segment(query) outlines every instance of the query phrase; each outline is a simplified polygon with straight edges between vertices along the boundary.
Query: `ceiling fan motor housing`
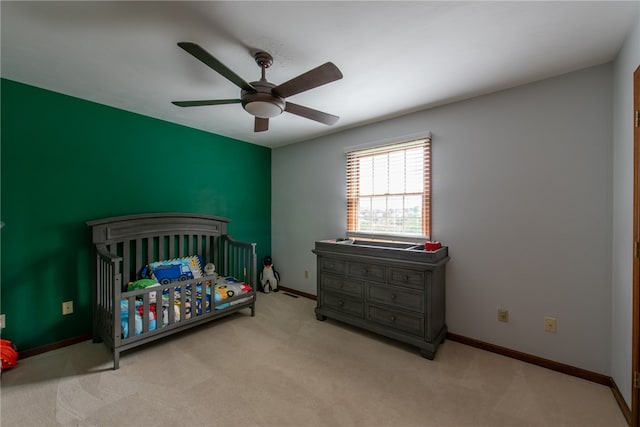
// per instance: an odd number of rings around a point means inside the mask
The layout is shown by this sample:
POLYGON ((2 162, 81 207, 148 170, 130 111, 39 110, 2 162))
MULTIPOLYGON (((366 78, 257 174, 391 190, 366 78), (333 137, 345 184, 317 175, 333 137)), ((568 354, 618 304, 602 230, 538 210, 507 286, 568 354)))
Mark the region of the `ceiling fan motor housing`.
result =
POLYGON ((272 93, 271 89, 276 86, 264 80, 253 82, 250 84, 256 89, 256 93, 244 90, 241 91, 241 102, 244 109, 255 117, 266 118, 274 117, 280 115, 285 109, 286 104, 285 99, 272 93))

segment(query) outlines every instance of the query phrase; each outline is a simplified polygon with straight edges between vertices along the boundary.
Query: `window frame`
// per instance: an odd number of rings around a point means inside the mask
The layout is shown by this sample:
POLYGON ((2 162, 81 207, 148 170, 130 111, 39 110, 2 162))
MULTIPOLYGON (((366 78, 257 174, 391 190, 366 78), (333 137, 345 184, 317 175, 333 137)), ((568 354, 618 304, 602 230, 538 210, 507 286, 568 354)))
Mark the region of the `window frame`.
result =
MULTIPOLYGON (((346 170, 347 212, 347 227, 346 236, 350 238, 360 238, 378 240, 389 240, 422 243, 432 238, 431 199, 432 139, 430 134, 399 139, 365 148, 354 147, 346 152, 347 161, 346 170), (379 232, 356 231, 358 224, 358 212, 359 200, 365 196, 360 195, 360 182, 359 168, 357 159, 383 154, 387 154, 396 151, 405 151, 419 147, 423 149, 423 168, 422 175, 424 179, 421 195, 422 199, 422 225, 421 234, 394 232, 379 232)), ((403 196, 415 192, 407 192, 405 187, 404 193, 396 193, 403 196)), ((392 197, 395 195, 387 192, 384 197, 392 197)), ((405 168, 402 173, 406 176, 407 171, 405 168)))

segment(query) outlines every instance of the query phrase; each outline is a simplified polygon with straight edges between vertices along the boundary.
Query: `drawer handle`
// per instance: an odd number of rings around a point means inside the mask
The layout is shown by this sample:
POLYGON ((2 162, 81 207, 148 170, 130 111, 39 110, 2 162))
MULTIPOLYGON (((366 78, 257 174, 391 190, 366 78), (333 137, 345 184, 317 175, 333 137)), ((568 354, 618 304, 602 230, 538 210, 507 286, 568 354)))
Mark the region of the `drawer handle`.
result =
POLYGON ((393 322, 395 322, 396 318, 396 316, 392 315, 391 317, 390 315, 390 320, 393 322))
POLYGON ((396 294, 391 294, 391 298, 392 300, 396 300, 397 297, 396 294))
POLYGON ((344 301, 339 301, 338 305, 341 307, 344 306, 344 301))
POLYGON ((404 275, 403 277, 403 281, 406 282, 407 282, 409 278, 408 275, 404 275))
POLYGON ((367 269, 363 269, 362 272, 363 275, 367 275, 368 274, 368 270, 367 269))

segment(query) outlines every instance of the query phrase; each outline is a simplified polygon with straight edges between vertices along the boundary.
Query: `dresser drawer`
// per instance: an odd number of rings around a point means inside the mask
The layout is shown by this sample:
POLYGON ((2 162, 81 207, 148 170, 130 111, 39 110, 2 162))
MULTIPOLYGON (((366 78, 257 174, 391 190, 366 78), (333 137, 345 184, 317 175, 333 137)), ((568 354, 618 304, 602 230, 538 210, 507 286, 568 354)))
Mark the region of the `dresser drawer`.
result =
POLYGON ((412 270, 396 268, 390 268, 389 281, 390 284, 423 290, 425 287, 425 272, 423 271, 412 270))
POLYGON ((386 272, 385 267, 380 265, 363 263, 355 262, 348 262, 348 270, 347 274, 353 277, 369 280, 377 281, 381 282, 385 282, 386 277, 386 272))
POLYGON ((337 273, 338 274, 344 274, 345 272, 346 261, 332 258, 324 258, 324 257, 320 259, 320 267, 321 271, 337 273))
POLYGON ((361 298, 363 295, 363 283, 359 281, 351 280, 325 274, 321 274, 321 285, 323 290, 342 293, 352 295, 361 298))
POLYGON ((340 294, 329 292, 322 292, 322 304, 324 308, 345 313, 351 315, 359 317, 364 317, 364 301, 353 299, 340 294))
POLYGON ((417 314, 415 315, 408 313, 388 309, 373 305, 368 305, 367 319, 388 327, 417 336, 424 337, 424 317, 417 314))
POLYGON ((370 284, 368 287, 368 295, 367 297, 369 301, 392 305, 398 307, 422 313, 424 313, 424 292, 386 286, 381 286, 370 284))

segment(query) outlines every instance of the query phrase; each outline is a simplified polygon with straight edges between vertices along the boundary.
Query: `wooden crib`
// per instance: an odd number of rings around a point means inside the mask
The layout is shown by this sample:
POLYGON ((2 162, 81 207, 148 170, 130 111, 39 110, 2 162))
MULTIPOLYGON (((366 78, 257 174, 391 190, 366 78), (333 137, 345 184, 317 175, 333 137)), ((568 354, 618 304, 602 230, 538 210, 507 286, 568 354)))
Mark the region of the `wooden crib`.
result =
POLYGON ((119 368, 119 358, 121 352, 247 308, 255 315, 257 272, 255 243, 237 242, 227 235, 227 218, 197 214, 177 213, 157 213, 122 216, 86 222, 91 229, 96 261, 93 294, 93 342, 104 342, 113 352, 114 370, 119 368), (159 283, 143 289, 128 290, 128 284, 140 279, 141 269, 154 262, 198 255, 202 262, 202 267, 209 262, 215 265, 216 274, 182 277, 177 281, 159 283), (215 301, 221 291, 215 281, 225 277, 233 277, 241 283, 246 293, 232 296, 229 292, 222 301, 215 301))

